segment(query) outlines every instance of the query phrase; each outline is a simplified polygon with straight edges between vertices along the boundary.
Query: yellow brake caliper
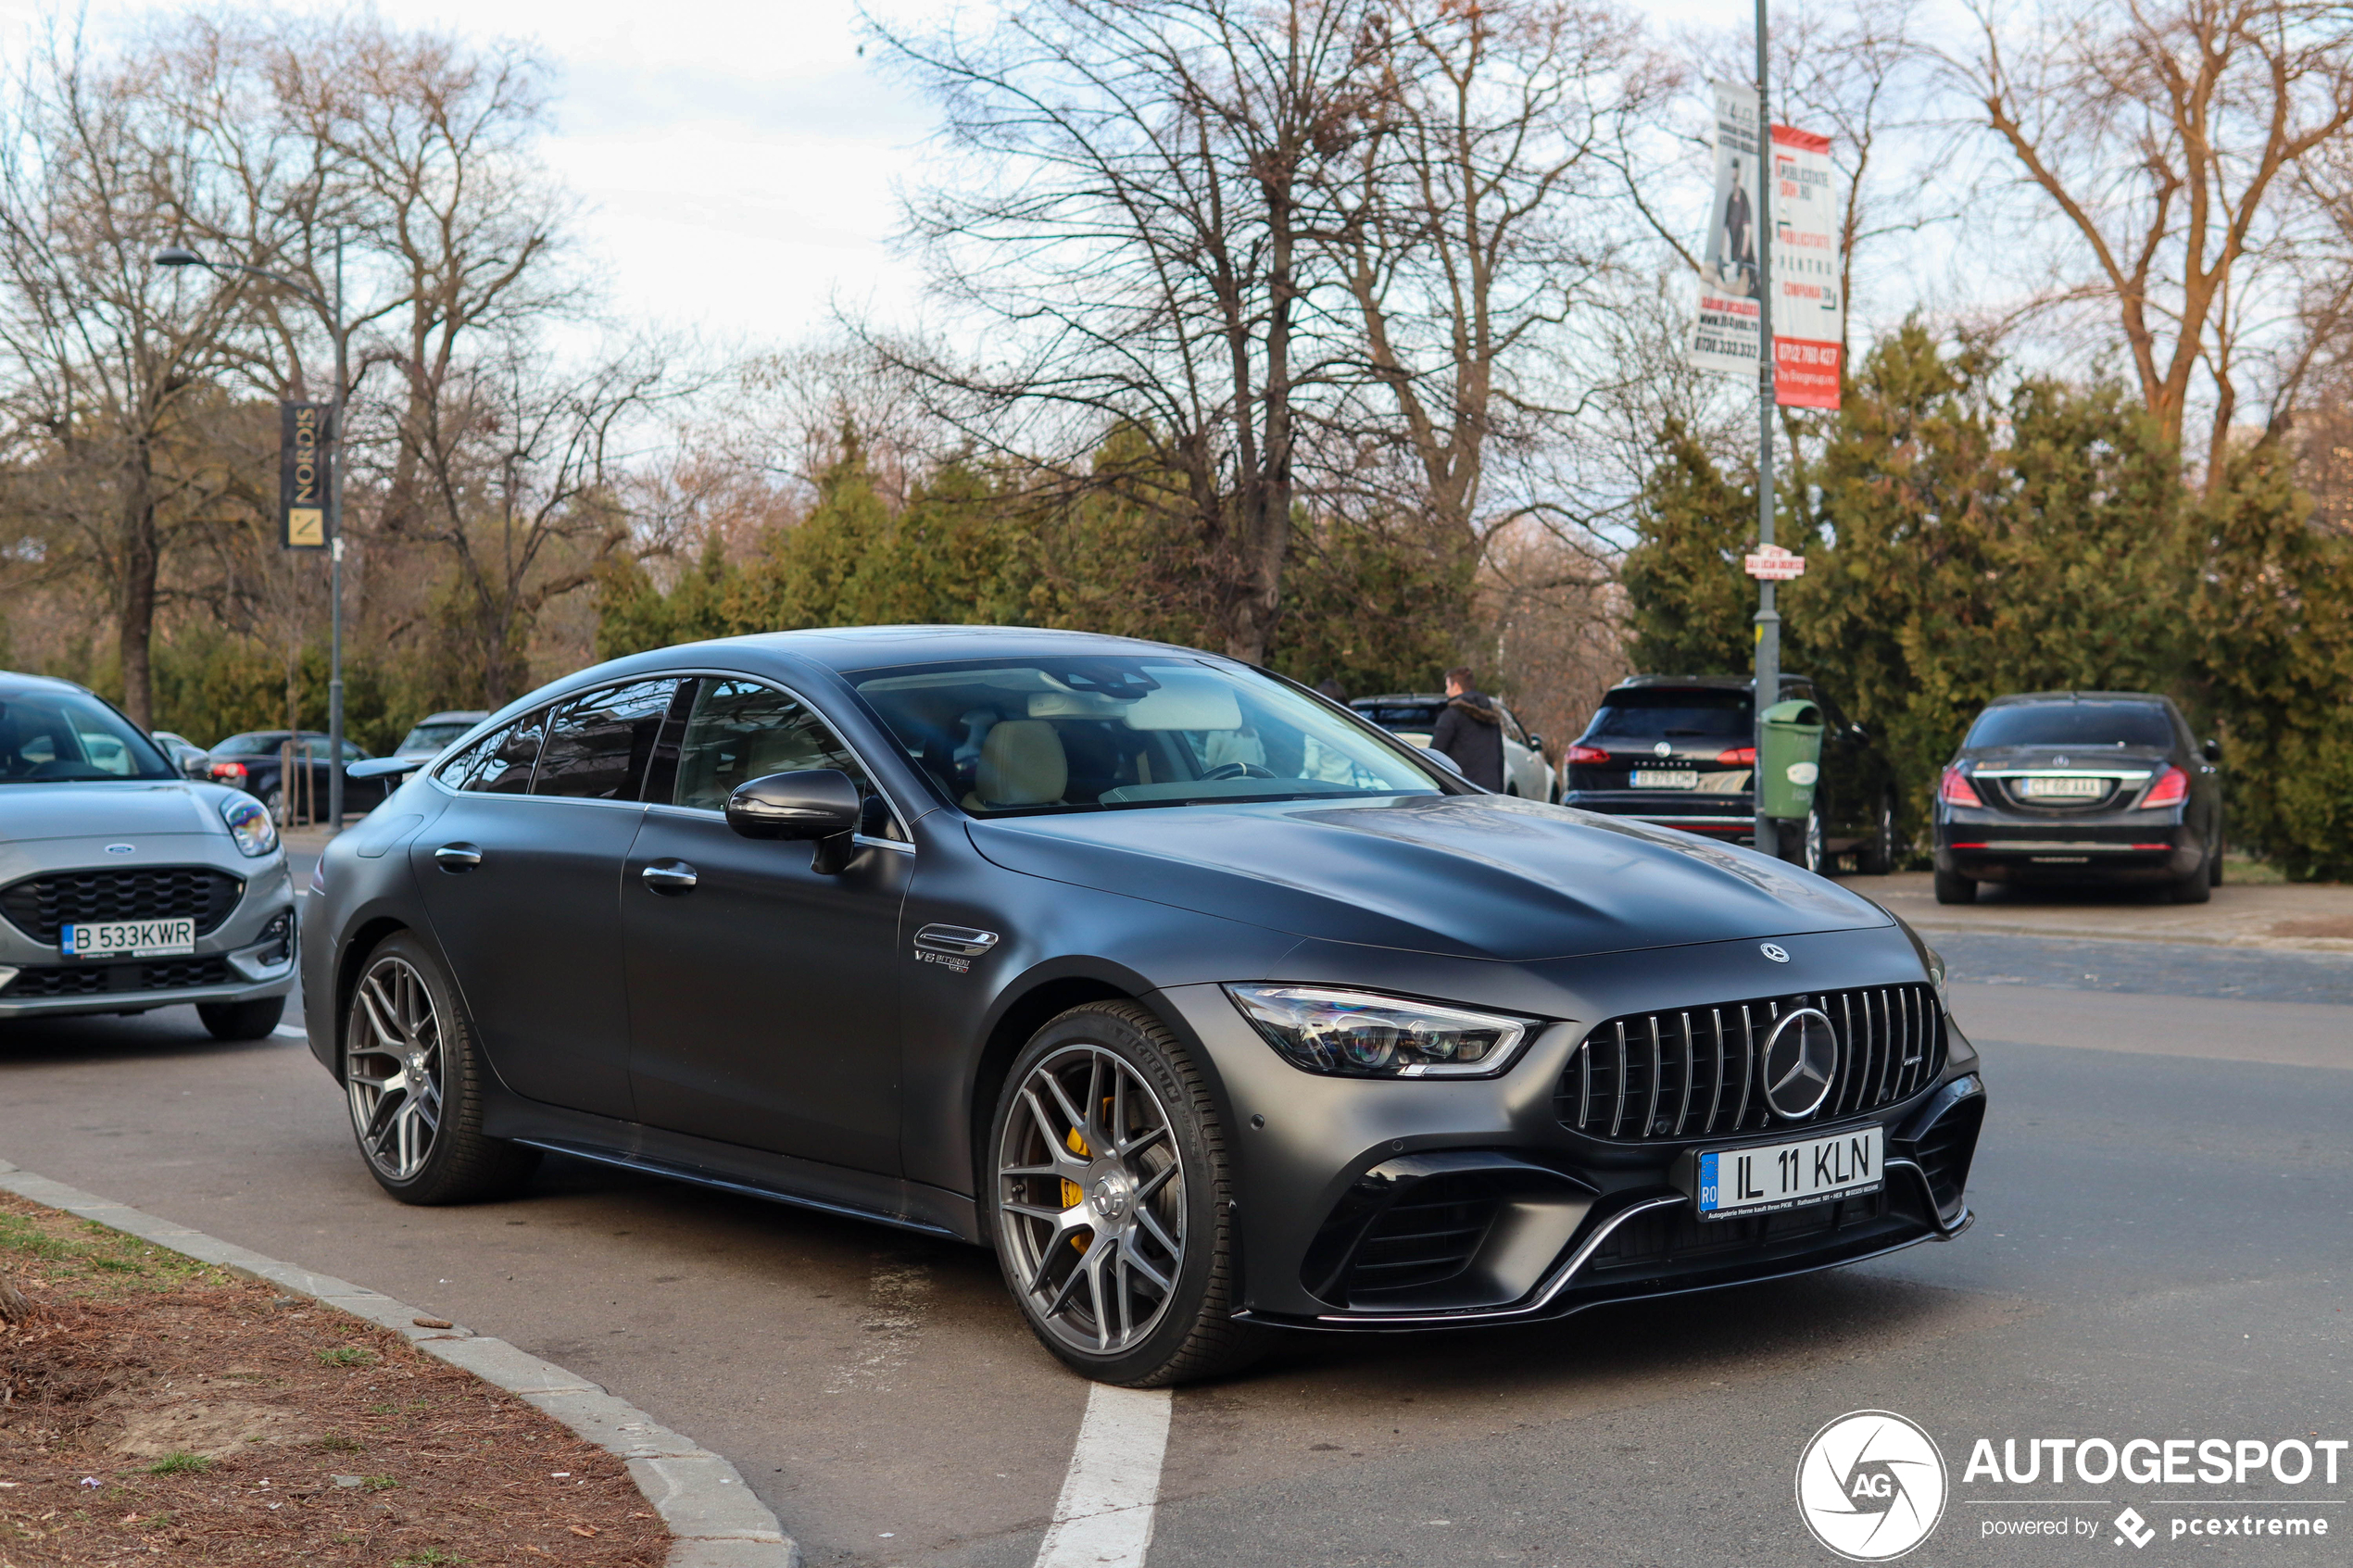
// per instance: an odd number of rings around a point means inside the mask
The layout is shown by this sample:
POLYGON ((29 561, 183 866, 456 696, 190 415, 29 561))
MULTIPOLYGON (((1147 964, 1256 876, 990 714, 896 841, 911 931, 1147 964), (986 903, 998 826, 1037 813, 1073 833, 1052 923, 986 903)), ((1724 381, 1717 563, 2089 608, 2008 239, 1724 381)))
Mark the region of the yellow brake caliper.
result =
MULTIPOLYGON (((1077 1184, 1063 1178, 1060 1184, 1063 1205, 1065 1210, 1078 1207, 1085 1199, 1085 1193, 1077 1184)), ((1076 1127, 1067 1131, 1064 1142, 1067 1148, 1081 1159, 1091 1158, 1088 1147, 1076 1127)), ((1076 1249, 1084 1252, 1091 1242, 1091 1235, 1082 1234, 1071 1236, 1072 1244, 1076 1249)))

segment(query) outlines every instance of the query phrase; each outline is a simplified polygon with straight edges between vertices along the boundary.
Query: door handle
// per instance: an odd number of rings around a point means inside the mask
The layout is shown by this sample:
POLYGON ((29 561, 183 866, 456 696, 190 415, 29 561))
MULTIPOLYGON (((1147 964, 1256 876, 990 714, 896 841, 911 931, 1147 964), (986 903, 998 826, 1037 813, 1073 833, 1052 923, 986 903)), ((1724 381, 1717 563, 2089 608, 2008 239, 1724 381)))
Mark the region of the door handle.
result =
POLYGON ((698 884, 698 873, 692 864, 677 859, 668 859, 648 864, 640 871, 640 881, 653 892, 669 896, 678 896, 692 891, 698 884))
POLYGON ((476 846, 467 843, 454 843, 440 847, 434 853, 434 858, 442 871, 452 873, 465 872, 480 865, 484 858, 482 850, 476 846))

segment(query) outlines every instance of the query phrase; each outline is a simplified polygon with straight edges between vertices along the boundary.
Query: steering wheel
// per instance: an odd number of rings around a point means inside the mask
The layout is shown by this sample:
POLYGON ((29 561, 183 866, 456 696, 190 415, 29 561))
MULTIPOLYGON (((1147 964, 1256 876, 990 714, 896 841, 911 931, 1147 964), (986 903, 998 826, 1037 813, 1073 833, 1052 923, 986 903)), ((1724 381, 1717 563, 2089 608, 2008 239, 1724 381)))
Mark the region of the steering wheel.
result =
POLYGON ((1276 776, 1271 770, 1256 764, 1237 761, 1218 766, 1202 774, 1203 782, 1235 778, 1272 778, 1276 776))

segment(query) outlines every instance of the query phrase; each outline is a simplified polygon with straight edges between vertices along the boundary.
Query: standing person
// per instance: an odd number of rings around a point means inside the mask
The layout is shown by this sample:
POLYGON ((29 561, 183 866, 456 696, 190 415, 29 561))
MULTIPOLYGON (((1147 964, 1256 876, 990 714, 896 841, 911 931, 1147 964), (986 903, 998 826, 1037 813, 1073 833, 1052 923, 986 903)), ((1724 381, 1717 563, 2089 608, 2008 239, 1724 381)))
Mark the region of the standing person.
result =
POLYGON ((1447 705, 1434 729, 1429 747, 1452 758, 1467 780, 1500 794, 1504 786, 1504 754, 1500 718, 1491 699, 1474 686, 1475 672, 1469 667, 1457 667, 1445 672, 1447 705))

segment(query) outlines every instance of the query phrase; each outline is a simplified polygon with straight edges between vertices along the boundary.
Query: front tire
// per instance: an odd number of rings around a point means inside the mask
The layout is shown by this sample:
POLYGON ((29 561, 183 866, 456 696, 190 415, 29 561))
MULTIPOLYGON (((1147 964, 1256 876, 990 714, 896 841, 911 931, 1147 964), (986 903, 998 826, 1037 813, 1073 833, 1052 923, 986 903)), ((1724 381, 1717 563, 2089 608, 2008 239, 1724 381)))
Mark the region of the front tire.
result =
POLYGON ((988 1222, 1007 1284, 1030 1327, 1050 1351, 1085 1377, 1123 1386, 1161 1386, 1234 1371, 1262 1352, 1265 1331, 1232 1322, 1237 1271, 1227 1135, 1203 1076, 1178 1041, 1152 1013, 1134 1002, 1094 1003, 1066 1011, 1040 1029, 1012 1066, 991 1123, 989 1177, 984 1185, 988 1222))
POLYGON ((538 1153, 481 1133, 483 1066, 448 978, 434 956, 413 934, 402 932, 388 937, 371 954, 352 995, 344 1032, 343 1073, 356 1139, 371 1175, 387 1193, 403 1202, 421 1205, 462 1203, 508 1195, 522 1185, 538 1162, 538 1153))
POLYGON ((1896 849, 1894 800, 1892 797, 1882 797, 1876 821, 1874 835, 1857 849, 1857 870, 1867 875, 1890 875, 1895 868, 1896 849))
POLYGON ((270 1035, 282 1020, 286 998, 282 996, 237 1003, 201 1003, 195 1008, 200 1021, 214 1039, 224 1042, 250 1041, 270 1035))
POLYGON ((1941 905, 1968 905, 1976 902, 1980 884, 1976 881, 1939 868, 1933 874, 1935 900, 1941 905))

